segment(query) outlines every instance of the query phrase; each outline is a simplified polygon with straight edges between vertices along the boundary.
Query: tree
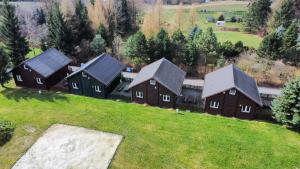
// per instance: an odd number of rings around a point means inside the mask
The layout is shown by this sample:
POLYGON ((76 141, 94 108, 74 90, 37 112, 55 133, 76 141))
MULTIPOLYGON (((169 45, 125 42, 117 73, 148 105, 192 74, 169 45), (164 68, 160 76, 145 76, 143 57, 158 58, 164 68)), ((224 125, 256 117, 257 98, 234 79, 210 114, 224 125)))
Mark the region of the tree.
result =
POLYGON ((269 0, 256 0, 258 1, 254 1, 249 7, 248 11, 245 16, 244 21, 245 19, 244 26, 245 30, 249 32, 255 32, 264 28, 268 19, 268 17, 271 12, 271 7, 270 9, 271 3, 271 1, 269 0))
POLYGON ((3 88, 4 86, 4 84, 8 82, 10 79, 11 78, 8 72, 7 72, 9 65, 9 60, 7 56, 1 48, 0 49, 0 83, 3 88))
POLYGON ((90 25, 90 22, 88 18, 88 12, 86 7, 81 0, 77 0, 75 6, 75 13, 73 17, 78 20, 78 23, 80 24, 76 25, 79 27, 76 27, 78 31, 78 41, 81 41, 83 39, 88 39, 86 40, 92 39, 93 35, 93 33, 92 29, 90 25))
POLYGON ((225 19, 224 14, 222 14, 218 17, 218 21, 224 21, 225 19))
POLYGON ((137 32, 129 37, 124 47, 124 55, 132 59, 138 65, 148 60, 147 55, 147 41, 144 34, 140 31, 137 32))
POLYGON ((161 29, 157 34, 155 38, 154 37, 155 42, 155 46, 156 48, 154 52, 154 58, 152 58, 152 62, 153 61, 160 59, 164 57, 169 60, 171 61, 172 60, 171 55, 171 41, 170 41, 168 33, 163 29, 161 29))
POLYGON ((298 78, 287 83, 280 93, 282 94, 273 100, 272 104, 273 118, 277 121, 288 126, 299 130, 300 128, 300 77, 298 77, 298 78))
POLYGON ((185 53, 185 49, 186 45, 185 45, 187 41, 186 41, 185 37, 182 32, 182 31, 178 30, 180 29, 177 30, 173 33, 171 38, 172 42, 172 57, 174 58, 175 62, 176 63, 180 64, 184 57, 185 53))
POLYGON ((185 56, 184 54, 183 62, 187 67, 187 72, 190 73, 192 72, 194 68, 197 64, 199 54, 197 46, 195 43, 195 41, 191 39, 189 39, 186 45, 185 56))
POLYGON ((297 21, 293 21, 283 35, 283 43, 282 50, 283 52, 296 45, 297 43, 296 41, 298 37, 298 23, 297 21))
POLYGON ((282 40, 281 36, 279 36, 277 32, 272 32, 264 37, 264 38, 260 44, 257 50, 257 54, 259 57, 268 59, 272 60, 280 58, 281 53, 280 49, 282 45, 282 40))
POLYGON ((273 19, 272 27, 275 29, 282 25, 284 28, 288 28, 289 26, 293 21, 296 17, 295 13, 294 4, 293 0, 284 0, 282 3, 281 7, 277 10, 275 12, 273 19))
POLYGON ((104 25, 101 23, 99 26, 99 27, 96 33, 97 34, 101 35, 101 37, 105 40, 106 44, 110 43, 108 42, 112 40, 109 40, 109 37, 106 29, 104 25))
POLYGON ((105 40, 100 36, 102 35, 97 34, 96 35, 90 44, 91 50, 97 55, 99 55, 103 53, 104 51, 105 53, 106 44, 105 40))
POLYGON ((4 4, 2 8, 2 15, 0 19, 0 37, 2 40, 4 44, 11 62, 12 62, 14 66, 18 66, 21 62, 25 60, 25 58, 26 54, 30 51, 28 43, 24 36, 21 35, 19 23, 17 16, 15 14, 15 7, 9 4, 7 0, 4 0, 4 4))
POLYGON ((200 53, 204 55, 205 59, 205 63, 207 64, 207 60, 210 59, 210 60, 214 60, 218 58, 219 58, 219 50, 220 46, 217 40, 217 38, 211 27, 209 27, 206 32, 202 33, 202 35, 195 39, 197 46, 200 50, 200 53))
POLYGON ((150 37, 147 42, 147 58, 149 59, 148 62, 149 63, 150 63, 156 60, 157 59, 155 55, 156 49, 156 43, 154 37, 150 37))
POLYGON ((70 54, 71 53, 73 48, 73 44, 72 40, 71 31, 67 25, 65 21, 64 17, 59 7, 59 3, 55 2, 49 12, 47 20, 48 30, 49 28, 48 41, 48 47, 54 47, 68 54, 70 54))
POLYGON ((41 8, 37 8, 33 15, 33 19, 36 21, 37 25, 42 25, 46 23, 46 16, 44 10, 41 8))
POLYGON ((115 0, 114 4, 114 8, 116 20, 116 33, 117 33, 123 36, 124 35, 128 32, 130 31, 130 18, 128 10, 127 0, 115 0))
POLYGON ((202 31, 196 24, 191 30, 188 37, 189 39, 193 39, 197 36, 202 34, 202 31))
POLYGON ((223 56, 225 56, 227 58, 236 57, 237 55, 237 51, 236 53, 235 48, 232 42, 230 41, 226 41, 220 46, 221 52, 222 50, 223 56))

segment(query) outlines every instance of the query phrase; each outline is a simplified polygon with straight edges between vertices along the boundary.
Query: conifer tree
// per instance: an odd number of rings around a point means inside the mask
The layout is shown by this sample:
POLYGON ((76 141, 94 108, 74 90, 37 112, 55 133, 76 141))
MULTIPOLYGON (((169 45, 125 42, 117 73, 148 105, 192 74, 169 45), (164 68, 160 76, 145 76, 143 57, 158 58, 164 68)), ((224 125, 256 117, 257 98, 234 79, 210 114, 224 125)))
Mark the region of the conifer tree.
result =
POLYGON ((115 14, 116 20, 116 29, 117 33, 121 35, 125 35, 130 29, 130 16, 129 14, 127 0, 115 0, 114 5, 115 14))
POLYGON ((106 43, 104 39, 100 36, 102 35, 97 34, 96 35, 90 44, 91 49, 97 56, 103 53, 104 52, 105 52, 106 47, 106 43))
POLYGON ((184 54, 183 62, 187 67, 187 72, 190 73, 191 73, 197 64, 199 53, 199 51, 196 44, 195 45, 195 41, 191 39, 189 39, 186 45, 185 56, 184 54))
POLYGON ((154 58, 152 59, 156 60, 160 59, 164 57, 169 60, 172 61, 171 52, 171 42, 168 33, 163 29, 161 29, 157 34, 155 38, 154 37, 155 42, 155 46, 156 48, 154 52, 154 58))
POLYGON ((15 8, 13 5, 9 4, 7 0, 4 0, 4 4, 2 8, 0 19, 0 38, 2 39, 6 49, 11 62, 12 62, 14 66, 18 66, 21 62, 25 60, 25 58, 26 54, 30 51, 28 43, 24 36, 21 35, 19 23, 18 19, 15 13, 15 8))
POLYGON ((282 6, 277 10, 275 12, 272 25, 274 29, 275 29, 282 25, 284 28, 288 28, 289 26, 293 21, 296 17, 295 13, 294 4, 293 0, 285 0, 282 2, 282 6))
POLYGON ((133 35, 130 36, 127 41, 124 48, 124 55, 132 59, 136 64, 140 64, 147 61, 148 60, 147 55, 147 41, 144 34, 140 31, 139 31, 133 35))
POLYGON ((259 57, 273 60, 277 59, 281 57, 281 50, 280 50, 282 46, 282 37, 276 32, 272 32, 267 35, 266 35, 260 44, 257 50, 257 54, 259 57))
POLYGON ((298 77, 298 78, 287 83, 283 89, 280 96, 279 96, 272 102, 272 106, 273 116, 275 120, 279 122, 288 126, 299 130, 300 128, 300 77, 298 77))
POLYGON ((72 38, 70 29, 69 28, 67 25, 63 15, 61 11, 60 10, 59 3, 55 2, 50 10, 48 15, 47 22, 49 32, 48 37, 49 42, 48 43, 49 47, 54 47, 60 50, 61 50, 67 54, 69 54, 72 52, 73 46, 72 38))
POLYGON ((298 37, 298 33, 297 33, 299 26, 298 28, 298 23, 297 21, 293 21, 285 32, 283 36, 283 44, 282 48, 283 52, 296 45, 297 43, 296 41, 298 37))
POLYGON ((186 42, 187 42, 184 35, 183 35, 182 31, 180 31, 179 29, 177 30, 173 33, 171 38, 172 42, 172 56, 174 59, 175 63, 180 64, 184 57, 185 53, 186 42))
POLYGON ((1 48, 0 49, 0 83, 3 88, 4 86, 4 84, 9 81, 11 77, 10 76, 8 72, 7 72, 9 64, 9 60, 7 56, 1 48))

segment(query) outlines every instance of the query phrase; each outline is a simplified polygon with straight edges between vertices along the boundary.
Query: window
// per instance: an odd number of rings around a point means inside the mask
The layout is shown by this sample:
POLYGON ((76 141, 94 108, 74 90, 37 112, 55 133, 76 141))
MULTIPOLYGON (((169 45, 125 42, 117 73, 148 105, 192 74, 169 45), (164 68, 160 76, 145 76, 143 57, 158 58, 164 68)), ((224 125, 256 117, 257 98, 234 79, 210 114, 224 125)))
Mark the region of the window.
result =
POLYGON ((95 86, 95 91, 101 93, 100 86, 95 86))
POLYGON ((17 81, 22 82, 23 81, 21 75, 16 75, 17 81))
POLYGON ((230 89, 229 94, 232 95, 236 95, 236 90, 234 89, 230 89))
POLYGON ((215 101, 211 101, 210 104, 210 108, 218 109, 219 107, 219 102, 215 101))
POLYGON ((40 78, 36 78, 37 84, 43 84, 40 78))
POLYGON ((251 106, 247 106, 243 105, 245 106, 241 106, 241 112, 246 113, 250 113, 251 109, 251 106))
POLYGON ((82 77, 87 77, 87 76, 83 71, 82 73, 82 77))
POLYGON ((156 85, 156 81, 154 80, 150 80, 150 85, 156 85))
POLYGON ((139 91, 136 91, 136 97, 139 98, 143 98, 143 92, 139 91))
POLYGON ((166 102, 170 102, 170 96, 168 95, 163 95, 163 101, 166 102))
POLYGON ((26 70, 28 70, 28 68, 24 63, 23 68, 26 70))
POLYGON ((72 83, 72 88, 75 89, 79 89, 77 85, 77 83, 72 83))

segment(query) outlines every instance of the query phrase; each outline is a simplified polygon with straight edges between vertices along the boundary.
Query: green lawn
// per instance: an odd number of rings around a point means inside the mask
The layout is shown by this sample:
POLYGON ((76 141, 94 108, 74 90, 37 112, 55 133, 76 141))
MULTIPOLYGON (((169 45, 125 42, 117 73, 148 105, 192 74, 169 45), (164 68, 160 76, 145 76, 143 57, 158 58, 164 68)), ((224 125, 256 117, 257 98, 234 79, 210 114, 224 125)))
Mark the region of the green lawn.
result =
POLYGON ((28 58, 32 58, 40 54, 41 52, 42 54, 42 50, 39 48, 31 48, 31 51, 25 56, 28 58))
POLYGON ((237 32, 221 31, 217 31, 219 32, 215 32, 219 42, 224 42, 228 40, 234 43, 235 43, 240 40, 244 43, 244 45, 251 47, 258 48, 259 45, 262 39, 262 38, 256 35, 249 34, 241 32, 237 32))
POLYGON ((35 91, 11 88, 6 90, 0 89, 0 118, 13 121, 17 127, 13 139, 0 149, 0 169, 9 169, 13 164, 38 138, 51 124, 59 123, 80 126, 119 134, 125 136, 111 164, 111 168, 133 169, 138 168, 148 169, 168 168, 172 169, 191 168, 214 168, 227 169, 241 168, 245 169, 256 168, 266 169, 283 168, 296 168, 300 166, 300 135, 277 125, 264 122, 246 121, 203 114, 183 112, 176 113, 176 111, 108 100, 102 100, 66 94, 45 93, 39 94, 35 91))

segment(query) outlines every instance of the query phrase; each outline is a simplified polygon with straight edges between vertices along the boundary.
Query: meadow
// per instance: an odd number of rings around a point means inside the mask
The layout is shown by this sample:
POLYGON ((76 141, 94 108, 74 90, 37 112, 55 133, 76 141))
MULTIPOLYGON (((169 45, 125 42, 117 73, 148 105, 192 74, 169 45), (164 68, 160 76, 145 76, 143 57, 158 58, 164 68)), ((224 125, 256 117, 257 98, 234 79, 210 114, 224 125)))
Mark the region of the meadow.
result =
POLYGON ((44 92, 40 94, 33 90, 16 88, 11 82, 8 89, 0 88, 0 119, 12 121, 16 126, 15 133, 11 141, 0 148, 0 169, 9 169, 43 133, 51 124, 67 124, 119 134, 125 136, 109 168, 135 169, 140 168, 148 169, 171 168, 206 168, 227 169, 242 168, 247 169, 254 168, 258 169, 289 168, 296 168, 300 166, 300 135, 286 129, 280 125, 256 121, 249 121, 210 115, 203 113, 176 111, 169 109, 164 109, 131 103, 125 103, 120 101, 104 100, 53 92, 44 92))

